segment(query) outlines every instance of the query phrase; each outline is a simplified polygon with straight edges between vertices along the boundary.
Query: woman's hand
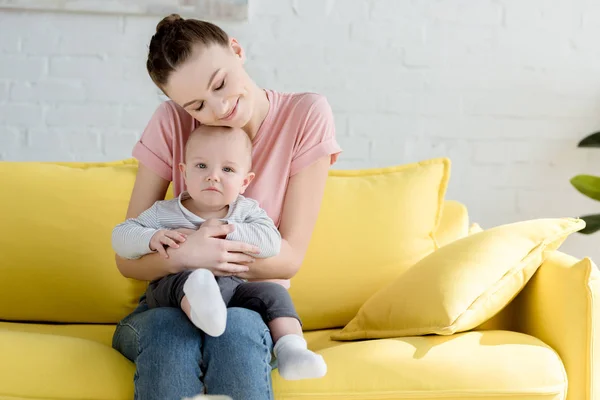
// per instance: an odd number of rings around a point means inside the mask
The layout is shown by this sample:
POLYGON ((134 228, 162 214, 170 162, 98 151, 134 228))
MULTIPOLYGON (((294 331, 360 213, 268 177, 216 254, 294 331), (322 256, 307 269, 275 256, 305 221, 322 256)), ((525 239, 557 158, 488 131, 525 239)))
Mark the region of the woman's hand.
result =
POLYGON ((234 230, 234 225, 206 226, 203 224, 197 231, 187 236, 186 241, 180 244, 180 247, 175 249, 168 249, 169 256, 173 263, 183 269, 191 269, 204 268, 209 270, 216 276, 223 276, 234 275, 240 273, 247 272, 249 268, 241 263, 250 263, 254 262, 254 257, 243 253, 260 253, 259 249, 255 246, 250 245, 246 243, 227 240, 219 238, 228 234, 234 230))
POLYGON ((196 232, 198 230, 194 229, 182 228, 178 228, 173 230, 176 231, 186 236, 190 235, 196 232))

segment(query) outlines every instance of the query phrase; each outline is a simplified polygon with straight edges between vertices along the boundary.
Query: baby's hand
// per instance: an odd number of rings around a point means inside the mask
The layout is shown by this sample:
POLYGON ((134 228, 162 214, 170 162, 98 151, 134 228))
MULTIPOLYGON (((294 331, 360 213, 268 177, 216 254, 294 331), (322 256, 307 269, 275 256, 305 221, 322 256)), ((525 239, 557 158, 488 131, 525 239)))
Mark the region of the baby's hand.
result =
MULTIPOLYGON (((227 223, 221 220, 212 218, 211 219, 207 219, 203 224, 202 222, 202 227, 206 227, 217 226, 226 225, 227 223)), ((226 235, 222 235, 224 236, 215 236, 216 238, 225 239, 226 239, 226 235)))
POLYGON ((174 248, 178 248, 180 243, 186 240, 186 235, 180 232, 172 230, 165 229, 161 229, 156 232, 152 237, 150 241, 150 249, 157 252, 162 255, 166 258, 168 258, 168 255, 164 246, 166 246, 174 248))

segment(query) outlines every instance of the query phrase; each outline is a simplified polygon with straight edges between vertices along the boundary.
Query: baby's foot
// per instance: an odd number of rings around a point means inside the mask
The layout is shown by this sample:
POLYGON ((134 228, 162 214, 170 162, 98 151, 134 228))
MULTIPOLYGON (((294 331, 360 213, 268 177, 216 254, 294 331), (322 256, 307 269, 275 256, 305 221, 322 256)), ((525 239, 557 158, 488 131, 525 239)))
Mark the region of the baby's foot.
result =
POLYGON ((318 378, 323 377, 327 371, 327 367, 323 357, 307 349, 307 345, 305 339, 301 336, 294 334, 290 334, 282 337, 278 340, 274 347, 274 352, 277 359, 279 373, 285 380, 294 380, 318 378))
POLYGON ((197 269, 189 275, 184 285, 183 290, 190 304, 191 309, 190 314, 192 323, 208 335, 216 337, 222 335, 226 326, 227 310, 221 294, 220 289, 213 274, 209 270, 203 269, 197 269))

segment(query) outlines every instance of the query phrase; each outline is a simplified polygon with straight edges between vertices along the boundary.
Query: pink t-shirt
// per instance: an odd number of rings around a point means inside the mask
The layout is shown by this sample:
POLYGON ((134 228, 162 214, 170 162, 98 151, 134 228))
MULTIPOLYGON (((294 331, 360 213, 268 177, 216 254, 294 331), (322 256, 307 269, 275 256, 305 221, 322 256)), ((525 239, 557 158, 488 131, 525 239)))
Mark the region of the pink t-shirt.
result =
MULTIPOLYGON (((282 93, 270 90, 265 90, 270 105, 268 112, 253 141, 253 170, 256 176, 244 195, 256 200, 279 227, 284 199, 290 177, 324 156, 331 155, 331 165, 335 162, 341 150, 335 138, 335 129, 333 113, 329 104, 324 96, 313 93, 282 93)), ((177 166, 184 161, 184 147, 190 133, 200 124, 182 108, 172 101, 167 101, 159 106, 133 150, 133 156, 140 162, 163 178, 173 182, 175 196, 179 195, 185 188, 184 180, 177 166)))

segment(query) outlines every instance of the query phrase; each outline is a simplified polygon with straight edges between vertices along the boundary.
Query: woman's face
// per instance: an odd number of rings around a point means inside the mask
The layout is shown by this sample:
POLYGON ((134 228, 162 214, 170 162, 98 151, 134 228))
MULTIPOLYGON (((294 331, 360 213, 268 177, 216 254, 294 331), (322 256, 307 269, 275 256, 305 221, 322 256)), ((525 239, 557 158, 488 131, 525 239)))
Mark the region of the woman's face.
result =
POLYGON ((218 45, 203 46, 199 45, 195 48, 191 57, 171 74, 165 88, 166 94, 198 121, 204 125, 223 126, 242 128, 247 124, 252 115, 254 106, 253 95, 253 83, 243 68, 245 58, 242 48, 235 39, 231 39, 229 48, 218 45))

